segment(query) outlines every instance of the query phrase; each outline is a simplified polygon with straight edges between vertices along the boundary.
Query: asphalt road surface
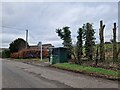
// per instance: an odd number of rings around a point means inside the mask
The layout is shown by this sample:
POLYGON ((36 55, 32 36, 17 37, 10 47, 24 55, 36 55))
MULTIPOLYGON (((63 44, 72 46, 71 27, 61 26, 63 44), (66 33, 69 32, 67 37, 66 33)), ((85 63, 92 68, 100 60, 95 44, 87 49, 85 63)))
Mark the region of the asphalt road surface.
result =
POLYGON ((2 66, 2 71, 3 69, 2 76, 2 88, 68 88, 70 87, 61 83, 49 80, 39 76, 39 74, 37 77, 37 74, 31 72, 31 74, 29 71, 29 73, 19 68, 16 68, 16 66, 9 64, 8 61, 3 61, 2 66))
POLYGON ((35 66, 19 62, 8 60, 3 59, 2 62, 2 88, 72 88, 70 87, 77 88, 118 88, 118 83, 117 81, 113 81, 104 79, 98 78, 87 76, 83 74, 79 74, 67 71, 57 69, 46 67, 35 66))

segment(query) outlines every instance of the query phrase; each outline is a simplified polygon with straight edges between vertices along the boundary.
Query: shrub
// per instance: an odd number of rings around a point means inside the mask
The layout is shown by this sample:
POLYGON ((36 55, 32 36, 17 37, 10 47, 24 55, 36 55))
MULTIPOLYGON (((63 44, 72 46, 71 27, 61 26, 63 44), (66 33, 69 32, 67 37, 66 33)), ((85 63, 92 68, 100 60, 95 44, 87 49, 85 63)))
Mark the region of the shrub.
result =
POLYGON ((10 50, 8 49, 4 49, 6 50, 2 51, 2 58, 9 58, 10 56, 10 50))
MULTIPOLYGON (((37 49, 25 49, 18 52, 12 53, 11 54, 11 58, 39 58, 40 56, 40 51, 37 49)), ((42 52, 42 54, 43 58, 47 58, 48 57, 48 53, 47 49, 43 49, 42 52)))

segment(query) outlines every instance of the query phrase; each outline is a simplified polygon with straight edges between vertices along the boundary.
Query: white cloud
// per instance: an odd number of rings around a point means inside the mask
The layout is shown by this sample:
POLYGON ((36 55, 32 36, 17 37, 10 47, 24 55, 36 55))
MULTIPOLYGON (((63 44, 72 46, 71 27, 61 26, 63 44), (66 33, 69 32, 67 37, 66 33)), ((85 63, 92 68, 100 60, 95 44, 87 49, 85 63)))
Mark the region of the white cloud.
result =
POLYGON ((86 0, 33 0, 35 1, 31 0, 0 0, 3 2, 118 2, 120 0, 88 0, 90 1, 86 0))
POLYGON ((21 35, 24 39, 25 35, 25 30, 28 29, 29 31, 29 43, 32 44, 36 44, 40 41, 43 41, 43 43, 51 43, 55 45, 56 47, 57 45, 61 46, 61 42, 62 42, 55 32, 56 29, 58 28, 62 28, 62 27, 67 25, 70 26, 70 29, 72 33, 72 38, 75 38, 76 34, 77 36, 77 31, 79 27, 81 27, 84 23, 89 22, 94 23, 94 27, 96 30, 96 37, 100 37, 98 36, 99 26, 99 21, 102 20, 103 20, 106 26, 105 31, 105 35, 106 39, 105 40, 107 41, 112 37, 110 36, 112 32, 111 30, 114 22, 118 22, 117 20, 118 10, 117 3, 73 3, 74 2, 68 3, 54 3, 56 2, 51 3, 45 2, 47 3, 36 3, 34 2, 30 3, 25 2, 21 3, 10 3, 6 2, 8 3, 3 3, 2 8, 3 18, 2 16, 3 22, 3 26, 15 27, 16 28, 20 28, 23 30, 8 29, 4 28, 3 31, 3 33, 7 34, 9 36, 5 37, 3 37, 3 46, 4 44, 4 43, 9 44, 14 39, 10 39, 13 35, 15 39, 16 38, 20 36, 21 38, 21 35))

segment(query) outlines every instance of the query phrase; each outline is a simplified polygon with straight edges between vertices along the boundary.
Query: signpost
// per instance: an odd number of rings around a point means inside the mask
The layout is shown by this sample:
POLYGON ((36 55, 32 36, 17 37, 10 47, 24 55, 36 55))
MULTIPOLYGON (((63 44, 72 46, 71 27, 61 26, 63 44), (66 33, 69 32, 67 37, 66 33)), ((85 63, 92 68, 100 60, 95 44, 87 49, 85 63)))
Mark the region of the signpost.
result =
POLYGON ((38 43, 38 47, 40 50, 40 56, 42 62, 42 42, 40 42, 38 43))

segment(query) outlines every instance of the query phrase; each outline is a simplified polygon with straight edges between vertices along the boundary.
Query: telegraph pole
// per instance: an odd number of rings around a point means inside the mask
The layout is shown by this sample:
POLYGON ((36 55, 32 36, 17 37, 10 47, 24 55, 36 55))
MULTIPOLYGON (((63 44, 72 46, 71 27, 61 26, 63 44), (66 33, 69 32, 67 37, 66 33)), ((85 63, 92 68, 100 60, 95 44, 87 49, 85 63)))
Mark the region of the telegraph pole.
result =
POLYGON ((41 54, 40 52, 41 56, 41 62, 42 60, 42 41, 41 44, 41 54))
POLYGON ((27 49, 28 37, 28 30, 26 30, 26 49, 27 49))
POLYGON ((40 42, 38 43, 38 47, 40 50, 40 58, 42 62, 42 42, 40 42))

